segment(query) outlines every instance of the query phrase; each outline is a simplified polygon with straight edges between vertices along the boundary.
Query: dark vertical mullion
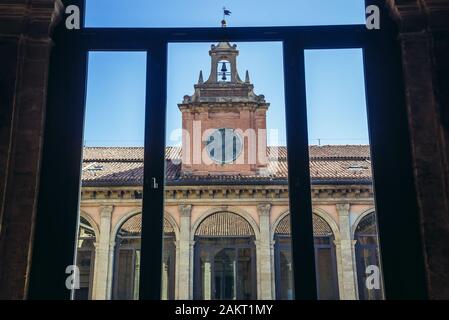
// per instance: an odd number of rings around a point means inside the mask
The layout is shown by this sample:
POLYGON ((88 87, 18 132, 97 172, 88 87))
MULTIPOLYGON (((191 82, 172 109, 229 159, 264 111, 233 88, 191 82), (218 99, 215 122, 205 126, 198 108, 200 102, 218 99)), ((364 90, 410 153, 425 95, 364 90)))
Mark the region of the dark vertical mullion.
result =
POLYGON ((413 177, 413 172, 410 146, 402 71, 402 63, 397 26, 390 18, 384 3, 380 0, 367 0, 366 4, 374 4, 381 7, 381 28, 378 34, 373 34, 364 49, 364 70, 365 74, 367 107, 373 174, 373 182, 379 238, 382 271, 386 299, 423 299, 427 298, 425 276, 424 261, 420 236, 420 223, 413 177))
POLYGON ((286 107, 287 144, 288 156, 288 172, 292 238, 292 247, 295 299, 300 300, 315 300, 317 296, 314 247, 312 213, 310 176, 309 169, 309 153, 307 123, 306 94, 304 50, 294 39, 284 41, 284 67, 286 107))
POLYGON ((413 170, 411 164, 411 157, 401 72, 401 61, 396 41, 382 41, 373 41, 364 48, 364 55, 365 75, 368 115, 372 156, 374 194, 378 227, 382 270, 386 299, 422 299, 426 298, 425 274, 421 241, 419 219, 413 180, 413 170))
POLYGON ((78 5, 79 9, 80 7, 80 12, 81 18, 80 16, 81 21, 80 22, 81 28, 85 28, 86 6, 86 1, 88 0, 70 0, 70 4, 73 4, 78 5))
POLYGON ((161 296, 161 277, 163 233, 164 192, 165 146, 166 106, 167 54, 167 43, 161 42, 153 46, 151 50, 147 52, 146 99, 145 130, 144 173, 143 198, 142 220, 141 259, 140 300, 159 300, 161 296))
POLYGON ((66 288, 66 279, 70 274, 66 274, 66 268, 75 264, 76 241, 79 212, 81 177, 83 131, 87 75, 87 60, 88 54, 79 43, 68 42, 63 39, 66 32, 58 28, 57 35, 51 57, 46 116, 39 195, 34 233, 33 251, 28 294, 28 299, 47 299, 68 300, 71 296, 71 290, 66 288))

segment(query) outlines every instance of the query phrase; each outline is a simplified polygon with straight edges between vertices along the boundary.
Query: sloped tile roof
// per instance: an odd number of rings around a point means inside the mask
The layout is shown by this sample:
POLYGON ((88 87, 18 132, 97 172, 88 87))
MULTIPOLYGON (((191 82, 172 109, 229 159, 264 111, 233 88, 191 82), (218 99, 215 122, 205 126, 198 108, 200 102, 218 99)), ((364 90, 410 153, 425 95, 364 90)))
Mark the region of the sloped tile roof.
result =
MULTIPOLYGON (((143 161, 144 153, 142 147, 85 147, 84 152, 83 169, 82 176, 83 186, 107 186, 112 185, 128 186, 141 185, 143 181, 143 161)), ((309 151, 310 159, 310 168, 312 183, 369 183, 371 179, 370 146, 362 145, 339 145, 337 146, 311 146, 309 151)), ((232 175, 213 175, 201 176, 183 175, 181 171, 181 161, 182 155, 180 147, 166 147, 166 183, 171 184, 185 184, 218 183, 222 184, 231 183, 240 183, 244 184, 257 183, 286 183, 288 174, 287 155, 287 147, 281 146, 279 147, 268 147, 267 152, 269 160, 267 171, 250 176, 232 175)))
POLYGON ((83 151, 83 157, 84 161, 118 161, 122 162, 129 161, 142 161, 144 157, 144 149, 141 147, 85 147, 83 151))
MULTIPOLYGON (((83 159, 87 162, 98 161, 114 161, 114 160, 122 162, 127 161, 143 161, 144 155, 143 147, 84 147, 83 159)), ((331 159, 335 158, 348 159, 366 159, 370 158, 370 150, 368 145, 328 145, 326 146, 310 146, 309 153, 311 159, 331 159)), ((287 148, 284 146, 270 146, 266 148, 268 155, 271 159, 277 155, 281 159, 287 159, 287 148)), ((180 147, 166 147, 166 159, 181 159, 182 152, 180 147)))

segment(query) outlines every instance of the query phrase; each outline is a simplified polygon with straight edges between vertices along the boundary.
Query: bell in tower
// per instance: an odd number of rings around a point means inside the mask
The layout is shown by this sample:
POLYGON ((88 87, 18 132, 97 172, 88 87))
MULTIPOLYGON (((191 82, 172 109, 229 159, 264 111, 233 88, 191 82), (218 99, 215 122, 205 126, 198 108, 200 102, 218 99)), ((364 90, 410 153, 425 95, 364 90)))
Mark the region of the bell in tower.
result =
POLYGON ((230 62, 224 61, 223 60, 220 72, 221 76, 221 81, 222 81, 226 82, 231 80, 231 74, 228 70, 227 64, 230 62))
POLYGON ((235 44, 233 45, 228 42, 224 41, 219 43, 216 45, 212 45, 209 53, 211 57, 211 73, 209 79, 205 82, 210 84, 215 83, 221 83, 223 82, 236 84, 238 83, 242 83, 237 71, 237 57, 239 53, 235 44))

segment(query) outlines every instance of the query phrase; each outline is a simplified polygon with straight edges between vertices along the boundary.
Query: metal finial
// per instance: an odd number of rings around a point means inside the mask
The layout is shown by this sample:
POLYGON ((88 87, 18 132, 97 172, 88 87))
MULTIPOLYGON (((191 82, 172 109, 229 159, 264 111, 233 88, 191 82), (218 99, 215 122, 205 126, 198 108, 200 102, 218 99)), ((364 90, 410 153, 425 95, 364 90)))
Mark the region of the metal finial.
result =
POLYGON ((230 16, 232 12, 225 7, 223 7, 223 21, 222 19, 221 24, 223 28, 227 27, 227 25, 226 16, 230 16))

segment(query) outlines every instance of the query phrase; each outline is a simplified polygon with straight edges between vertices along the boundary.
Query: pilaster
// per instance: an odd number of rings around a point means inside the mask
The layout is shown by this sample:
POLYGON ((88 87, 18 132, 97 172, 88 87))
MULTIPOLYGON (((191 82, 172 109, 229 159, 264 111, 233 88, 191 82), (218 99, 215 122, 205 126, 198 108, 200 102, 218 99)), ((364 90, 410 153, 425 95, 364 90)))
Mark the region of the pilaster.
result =
POLYGON ((106 300, 108 297, 108 284, 110 267, 109 267, 112 262, 110 258, 111 254, 110 244, 111 240, 111 220, 114 207, 112 206, 104 206, 100 208, 100 230, 99 239, 97 240, 95 264, 94 284, 92 298, 96 300, 106 300))
POLYGON ((273 274, 272 269, 271 242, 270 219, 271 204, 268 203, 258 204, 259 224, 260 231, 259 240, 256 245, 257 247, 258 292, 258 299, 267 300, 273 299, 272 278, 273 274))
POLYGON ((341 278, 339 282, 340 292, 340 298, 343 300, 353 300, 357 299, 356 290, 356 278, 355 265, 354 244, 351 236, 350 207, 346 202, 345 204, 337 204, 336 206, 338 214, 340 230, 340 243, 336 246, 337 252, 337 258, 338 256, 341 262, 336 265, 339 268, 338 273, 341 278))
POLYGON ((178 297, 182 300, 191 299, 193 291, 192 288, 193 283, 192 279, 193 273, 193 266, 191 263, 191 256, 193 255, 191 241, 190 242, 191 234, 191 215, 192 205, 179 205, 180 219, 179 249, 179 256, 178 269, 176 273, 178 277, 178 297))

